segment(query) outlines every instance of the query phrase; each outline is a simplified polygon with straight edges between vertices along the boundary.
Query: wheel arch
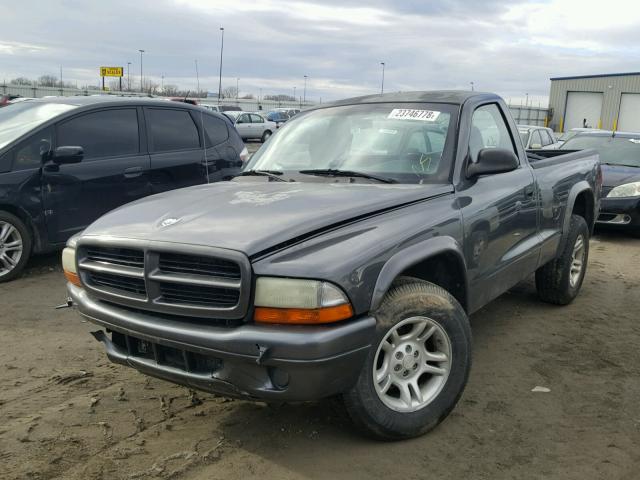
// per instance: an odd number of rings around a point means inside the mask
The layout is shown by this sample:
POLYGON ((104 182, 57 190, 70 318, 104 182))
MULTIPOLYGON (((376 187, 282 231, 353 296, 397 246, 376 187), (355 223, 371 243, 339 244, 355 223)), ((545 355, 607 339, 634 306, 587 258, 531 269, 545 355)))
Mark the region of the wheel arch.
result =
POLYGON ((431 282, 440 286, 448 291, 456 298, 466 312, 469 307, 467 270, 461 246, 453 237, 443 236, 429 239, 404 249, 394 255, 384 264, 376 282, 371 302, 370 311, 376 310, 395 280, 402 276, 410 276, 431 282))
POLYGON ((569 233, 571 216, 575 214, 583 217, 587 224, 590 234, 592 233, 595 225, 596 215, 596 205, 594 193, 588 181, 584 180, 574 185, 570 191, 567 200, 567 206, 564 215, 562 230, 562 239, 558 247, 558 252, 562 251, 562 249, 567 239, 569 233))

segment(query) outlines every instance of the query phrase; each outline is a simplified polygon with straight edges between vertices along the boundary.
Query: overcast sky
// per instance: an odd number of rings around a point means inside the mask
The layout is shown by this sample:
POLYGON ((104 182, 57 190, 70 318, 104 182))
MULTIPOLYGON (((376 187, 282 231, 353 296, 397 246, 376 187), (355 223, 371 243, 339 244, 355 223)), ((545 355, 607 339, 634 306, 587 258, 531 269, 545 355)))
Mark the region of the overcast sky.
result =
POLYGON ((62 65, 64 81, 99 84, 98 66, 125 66, 132 61, 131 76, 139 79, 140 65, 138 49, 145 49, 143 73, 159 82, 163 74, 165 83, 195 89, 195 58, 199 65, 201 88, 217 92, 220 51, 220 25, 225 28, 223 87, 239 83, 241 93, 265 94, 303 92, 303 76, 308 74, 307 98, 317 101, 321 96, 323 101, 380 91, 381 62, 386 62, 385 91, 441 89, 469 89, 473 81, 477 90, 494 91, 517 103, 527 92, 534 103, 548 101, 549 77, 582 74, 640 71, 640 8, 637 0, 608 1, 574 0, 525 1, 417 0, 300 0, 126 0, 91 1, 79 0, 20 0, 3 9, 0 33, 0 80, 21 76, 35 78, 43 74, 58 75, 62 65))

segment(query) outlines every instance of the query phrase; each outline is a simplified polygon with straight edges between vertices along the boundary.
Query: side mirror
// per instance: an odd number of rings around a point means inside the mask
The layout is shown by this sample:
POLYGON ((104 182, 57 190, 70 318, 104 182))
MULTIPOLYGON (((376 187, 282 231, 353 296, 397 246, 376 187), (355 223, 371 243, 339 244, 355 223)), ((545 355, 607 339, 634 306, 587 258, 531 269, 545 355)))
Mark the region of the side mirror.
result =
POLYGON ((82 146, 62 146, 56 148, 53 153, 51 160, 56 164, 72 164, 81 162, 83 158, 84 152, 82 146))
POLYGON ((489 174, 505 173, 517 169, 519 165, 518 159, 514 152, 508 149, 496 148, 484 148, 479 151, 477 163, 469 162, 467 168, 467 177, 472 177, 489 174))

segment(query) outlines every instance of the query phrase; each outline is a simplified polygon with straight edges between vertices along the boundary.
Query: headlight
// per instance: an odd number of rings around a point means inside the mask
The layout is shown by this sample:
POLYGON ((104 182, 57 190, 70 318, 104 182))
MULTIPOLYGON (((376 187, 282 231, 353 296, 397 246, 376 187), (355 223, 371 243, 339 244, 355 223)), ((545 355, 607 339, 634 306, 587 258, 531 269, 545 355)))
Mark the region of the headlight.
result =
POLYGON ((640 182, 631 182, 633 183, 624 184, 616 187, 611 190, 607 196, 607 198, 611 198, 632 197, 640 196, 640 182))
POLYGON ((346 295, 337 287, 329 283, 315 280, 281 278, 271 277, 259 277, 256 282, 255 307, 254 318, 256 322, 265 323, 318 324, 335 322, 353 317, 353 310, 346 295))
POLYGON ((67 247, 62 251, 62 265, 65 276, 69 282, 77 286, 81 286, 81 282, 77 273, 76 264, 76 260, 75 256, 76 252, 75 248, 67 247))

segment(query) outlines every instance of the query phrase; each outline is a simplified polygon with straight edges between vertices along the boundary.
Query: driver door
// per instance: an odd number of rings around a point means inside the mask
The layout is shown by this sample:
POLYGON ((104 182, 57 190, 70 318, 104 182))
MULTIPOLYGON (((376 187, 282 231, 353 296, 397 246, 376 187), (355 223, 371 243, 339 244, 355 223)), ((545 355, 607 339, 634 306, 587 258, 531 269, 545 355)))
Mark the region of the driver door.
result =
POLYGON ((243 114, 238 117, 235 125, 238 132, 243 139, 249 138, 252 136, 251 119, 249 114, 243 114))

